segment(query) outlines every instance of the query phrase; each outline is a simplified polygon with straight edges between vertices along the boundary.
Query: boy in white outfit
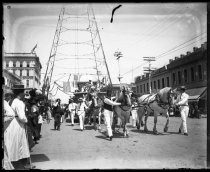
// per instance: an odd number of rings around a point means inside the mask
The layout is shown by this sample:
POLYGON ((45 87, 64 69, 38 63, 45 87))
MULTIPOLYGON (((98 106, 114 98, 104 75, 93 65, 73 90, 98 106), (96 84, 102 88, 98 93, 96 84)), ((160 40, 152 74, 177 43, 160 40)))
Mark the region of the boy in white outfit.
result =
POLYGON ((80 128, 82 132, 84 130, 84 126, 85 114, 85 110, 88 109, 87 105, 85 103, 84 99, 80 98, 79 97, 79 102, 77 106, 77 113, 79 117, 80 124, 80 128))

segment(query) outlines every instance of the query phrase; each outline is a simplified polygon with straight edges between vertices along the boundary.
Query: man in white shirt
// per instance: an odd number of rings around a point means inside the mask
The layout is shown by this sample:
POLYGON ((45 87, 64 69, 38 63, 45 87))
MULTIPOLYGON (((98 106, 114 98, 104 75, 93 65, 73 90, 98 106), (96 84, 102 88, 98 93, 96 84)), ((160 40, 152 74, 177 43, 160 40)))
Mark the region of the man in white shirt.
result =
POLYGON ((80 128, 82 132, 84 129, 85 114, 85 110, 89 109, 88 108, 86 104, 85 105, 85 100, 83 98, 79 98, 78 102, 79 100, 79 102, 77 106, 77 113, 79 117, 80 124, 80 128))
POLYGON ((179 108, 181 116, 182 121, 179 129, 179 133, 181 133, 182 129, 184 130, 184 135, 188 136, 187 129, 187 119, 189 112, 189 107, 188 103, 189 95, 185 93, 185 89, 186 90, 185 86, 181 86, 181 87, 177 89, 177 90, 179 94, 176 101, 176 104, 179 108))
POLYGON ((69 100, 69 104, 68 108, 70 113, 71 121, 71 125, 74 126, 74 119, 76 111, 77 104, 75 103, 74 103, 72 99, 69 100))

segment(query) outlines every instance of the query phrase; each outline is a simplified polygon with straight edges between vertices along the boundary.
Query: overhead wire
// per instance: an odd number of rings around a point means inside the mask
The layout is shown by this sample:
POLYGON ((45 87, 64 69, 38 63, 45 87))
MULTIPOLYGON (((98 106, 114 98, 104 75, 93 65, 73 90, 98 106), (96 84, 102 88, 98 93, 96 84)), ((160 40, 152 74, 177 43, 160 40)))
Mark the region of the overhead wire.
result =
MULTIPOLYGON (((204 34, 205 32, 201 34, 183 43, 178 45, 166 52, 162 53, 155 57, 158 57, 155 59, 160 59, 158 58, 163 57, 164 54, 164 57, 167 52, 167 55, 173 53, 171 52, 177 51, 186 47, 193 44, 194 43, 198 41, 197 39, 195 42, 194 42, 188 45, 177 50, 176 49, 176 48, 189 42, 204 34)), ((134 71, 140 67, 148 63, 149 62, 144 62, 146 63, 143 63, 140 65, 131 70, 130 70, 123 74, 121 75, 123 76, 133 71, 134 71)), ((198 40, 200 40, 204 39, 202 38, 200 39, 198 40)))

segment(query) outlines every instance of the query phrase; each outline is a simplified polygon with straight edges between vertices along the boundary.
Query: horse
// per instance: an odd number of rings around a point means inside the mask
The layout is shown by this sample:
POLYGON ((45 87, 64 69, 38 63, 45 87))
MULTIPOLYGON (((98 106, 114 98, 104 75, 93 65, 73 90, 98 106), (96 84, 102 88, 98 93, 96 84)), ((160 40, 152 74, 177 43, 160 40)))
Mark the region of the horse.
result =
POLYGON ((126 90, 123 94, 123 90, 121 94, 121 95, 117 100, 117 102, 121 102, 121 105, 119 106, 114 106, 113 109, 114 116, 113 117, 113 123, 112 128, 114 131, 115 127, 117 118, 116 117, 120 118, 121 121, 121 125, 123 129, 124 135, 124 137, 129 137, 128 134, 127 123, 129 123, 131 111, 132 110, 131 105, 131 99, 130 95, 126 93, 126 90))
POLYGON ((169 117, 168 110, 169 108, 174 106, 174 101, 175 101, 174 97, 176 97, 176 92, 174 89, 173 91, 171 87, 167 87, 160 89, 157 93, 153 94, 149 94, 143 95, 142 96, 138 98, 138 105, 139 107, 137 111, 138 117, 137 129, 140 131, 141 123, 140 121, 142 121, 142 117, 145 116, 144 121, 144 131, 147 132, 148 132, 147 125, 147 119, 150 114, 154 114, 154 123, 153 132, 154 134, 158 134, 156 127, 157 121, 157 116, 161 113, 165 116, 167 120, 163 131, 166 132, 168 131, 169 117))
POLYGON ((95 130, 100 129, 101 119, 101 109, 103 104, 101 100, 97 95, 97 93, 92 93, 90 97, 92 97, 88 100, 92 100, 88 102, 89 111, 88 109, 87 114, 89 122, 90 126, 92 122, 91 123, 91 118, 93 119, 93 123, 94 127, 95 130), (96 119, 98 115, 98 128, 97 125, 96 119))

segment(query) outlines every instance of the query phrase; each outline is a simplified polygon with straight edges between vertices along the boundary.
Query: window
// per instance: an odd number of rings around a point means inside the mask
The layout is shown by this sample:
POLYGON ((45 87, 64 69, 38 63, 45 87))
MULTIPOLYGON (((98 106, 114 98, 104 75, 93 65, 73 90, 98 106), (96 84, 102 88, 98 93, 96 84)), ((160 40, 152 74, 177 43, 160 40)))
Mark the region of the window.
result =
POLYGON ((191 67, 191 81, 193 82, 195 80, 195 76, 194 69, 195 68, 191 67))
POLYGON ((172 74, 172 79, 174 85, 176 82, 176 77, 175 73, 172 74))
POLYGON ((26 80, 26 87, 29 87, 29 80, 26 80))
POLYGON ((202 74, 202 69, 201 65, 198 65, 198 76, 200 81, 203 77, 202 74))
POLYGON ((178 71, 178 84, 181 84, 181 71, 178 71))
POLYGON ((29 70, 27 70, 27 76, 29 76, 29 70))
POLYGON ((151 87, 151 91, 152 89, 152 82, 150 83, 151 85, 150 84, 151 87))
POLYGON ((158 78, 158 89, 160 89, 160 80, 158 78))
POLYGON ((27 67, 29 67, 29 63, 27 63, 27 67))
POLYGON ((166 78, 167 82, 167 87, 169 87, 169 77, 166 78))
POLYGON ((147 91, 149 91, 149 83, 147 83, 147 91))
POLYGON ((139 86, 137 86, 137 93, 139 93, 139 86))
POLYGON ((165 86, 164 82, 164 78, 162 78, 162 88, 166 87, 165 86))
POLYGON ((156 81, 154 81, 154 89, 156 89, 156 81))
POLYGON ((187 83, 188 81, 188 76, 187 78, 188 74, 186 68, 184 71, 184 82, 187 83))
POLYGON ((140 85, 140 93, 142 93, 142 85, 140 85))
POLYGON ((145 83, 144 85, 144 94, 145 92, 145 83))

